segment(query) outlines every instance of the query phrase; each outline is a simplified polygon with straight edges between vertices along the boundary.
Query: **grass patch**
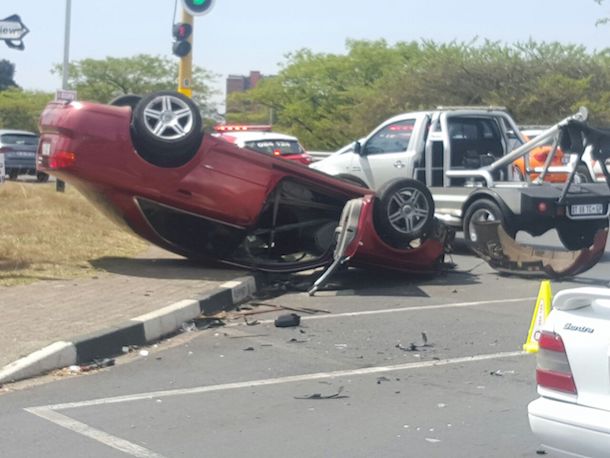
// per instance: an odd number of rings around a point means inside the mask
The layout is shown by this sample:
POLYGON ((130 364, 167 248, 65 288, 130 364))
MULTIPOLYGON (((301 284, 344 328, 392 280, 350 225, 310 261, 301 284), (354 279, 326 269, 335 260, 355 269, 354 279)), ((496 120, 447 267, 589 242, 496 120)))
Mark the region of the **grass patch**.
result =
POLYGON ((91 262, 100 257, 131 257, 148 248, 148 243, 114 224, 87 201, 78 191, 68 185, 65 193, 55 192, 55 184, 6 182, 0 185, 0 285, 7 286, 47 279, 66 279, 95 275, 96 271, 91 262))

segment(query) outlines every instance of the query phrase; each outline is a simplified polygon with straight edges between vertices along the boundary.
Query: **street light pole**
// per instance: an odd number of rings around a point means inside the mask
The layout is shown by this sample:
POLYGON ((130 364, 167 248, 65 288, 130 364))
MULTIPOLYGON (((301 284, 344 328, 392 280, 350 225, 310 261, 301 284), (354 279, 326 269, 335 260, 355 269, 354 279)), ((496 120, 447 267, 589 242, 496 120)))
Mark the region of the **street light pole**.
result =
POLYGON ((64 47, 63 61, 62 82, 62 89, 68 89, 69 58, 70 38, 71 9, 71 0, 66 0, 65 19, 64 47))
MULTIPOLYGON (((71 14, 71 0, 66 0, 65 17, 64 49, 63 56, 62 81, 62 89, 68 89, 69 61, 70 36, 71 14)), ((65 181, 57 179, 56 182, 56 192, 65 192, 65 181)))

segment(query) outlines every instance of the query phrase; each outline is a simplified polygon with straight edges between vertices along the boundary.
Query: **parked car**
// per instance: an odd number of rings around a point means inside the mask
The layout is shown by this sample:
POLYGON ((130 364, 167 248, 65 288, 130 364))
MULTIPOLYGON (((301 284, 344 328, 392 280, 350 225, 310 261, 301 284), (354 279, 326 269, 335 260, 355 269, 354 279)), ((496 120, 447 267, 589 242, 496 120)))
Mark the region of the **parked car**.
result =
POLYGON ((50 102, 40 118, 41 138, 38 154, 38 167, 71 184, 114 219, 156 245, 193 259, 221 263, 272 272, 292 272, 330 264, 334 258, 355 265, 379 267, 411 272, 436 272, 443 260, 447 237, 446 227, 434 219, 434 203, 426 186, 416 180, 401 179, 376 193, 273 155, 250 150, 203 132, 199 110, 191 100, 179 93, 164 91, 145 96, 132 107, 128 104, 118 106, 84 102, 50 102), (339 225, 339 241, 335 235, 339 225))
POLYGON ((241 147, 279 157, 283 159, 292 160, 305 165, 309 165, 312 161, 311 157, 301 145, 296 137, 283 134, 271 131, 271 125, 242 125, 227 124, 215 126, 215 130, 218 137, 233 143, 241 147))
POLYGON ((436 217, 457 230, 463 230, 464 237, 478 255, 500 270, 539 275, 541 271, 552 276, 572 275, 594 265, 600 258, 605 246, 610 208, 610 188, 605 184, 582 184, 576 189, 573 178, 560 186, 544 183, 516 181, 514 162, 559 133, 565 132, 564 150, 579 162, 584 154, 605 155, 600 146, 610 138, 610 134, 594 129, 582 122, 588 115, 583 111, 561 121, 536 139, 526 142, 512 118, 505 111, 498 109, 445 109, 426 112, 407 113, 387 119, 362 140, 312 165, 313 168, 377 190, 389 180, 404 177, 416 179, 425 183, 431 191, 435 202, 436 217), (555 228, 564 247, 572 253, 565 257, 554 250, 533 250, 516 242, 515 235, 520 231, 538 236, 555 228), (478 234, 482 222, 500 222, 481 239, 478 234), (568 141, 574 136, 573 146, 568 141))
POLYGON ((609 347, 610 325, 610 289, 587 287, 560 291, 553 300, 553 308, 543 325, 539 338, 539 350, 537 357, 536 380, 540 397, 529 404, 528 409, 529 422, 533 432, 540 440, 545 448, 562 456, 585 457, 610 457, 610 370, 609 347))
POLYGON ((38 182, 46 182, 49 177, 47 173, 36 171, 36 150, 38 145, 39 137, 37 134, 27 131, 2 129, 0 132, 0 153, 5 155, 5 171, 11 180, 16 180, 18 176, 23 174, 36 175, 38 182))

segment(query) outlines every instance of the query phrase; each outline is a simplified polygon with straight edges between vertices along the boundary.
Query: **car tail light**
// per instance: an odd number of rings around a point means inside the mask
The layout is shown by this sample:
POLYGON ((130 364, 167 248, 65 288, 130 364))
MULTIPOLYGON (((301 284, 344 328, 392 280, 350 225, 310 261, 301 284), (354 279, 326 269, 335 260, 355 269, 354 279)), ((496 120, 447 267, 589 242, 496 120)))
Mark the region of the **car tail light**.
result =
POLYGON ((539 340, 539 349, 537 358, 536 379, 538 385, 545 388, 572 394, 578 394, 561 335, 547 331, 542 331, 539 340))
POLYGON ((70 167, 76 161, 76 157, 75 153, 71 152, 64 151, 60 151, 52 154, 49 158, 48 164, 51 169, 60 169, 70 167))

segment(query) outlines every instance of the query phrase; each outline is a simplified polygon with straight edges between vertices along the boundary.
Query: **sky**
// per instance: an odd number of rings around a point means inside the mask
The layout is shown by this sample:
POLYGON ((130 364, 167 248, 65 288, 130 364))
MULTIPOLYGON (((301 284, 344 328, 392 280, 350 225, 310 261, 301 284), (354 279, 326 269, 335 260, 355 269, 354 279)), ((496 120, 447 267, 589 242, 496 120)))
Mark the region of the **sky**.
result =
MULTIPOLYGON (((438 42, 482 40, 487 39, 510 44, 529 40, 580 44, 592 51, 610 47, 610 25, 596 26, 594 22, 605 15, 610 16, 610 2, 599 5, 593 0, 512 0, 508 3, 489 0, 437 0, 433 2, 405 0, 215 0, 215 5, 209 14, 195 18, 193 56, 193 63, 218 75, 213 87, 223 94, 228 74, 246 75, 253 69, 265 74, 276 74, 286 60, 286 54, 305 47, 315 52, 344 54, 347 39, 386 40, 390 45, 400 41, 431 40, 438 42)), ((88 58, 129 57, 139 54, 165 55, 171 57, 171 28, 176 0, 72 0, 69 56, 71 61, 88 58)), ((0 59, 6 59, 16 65, 15 80, 23 89, 53 91, 61 87, 61 75, 51 74, 52 65, 63 63, 66 0, 0 0, 0 20, 16 13, 31 32, 24 37, 25 51, 10 49, 0 41, 0 59)))

